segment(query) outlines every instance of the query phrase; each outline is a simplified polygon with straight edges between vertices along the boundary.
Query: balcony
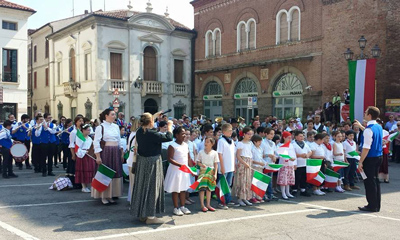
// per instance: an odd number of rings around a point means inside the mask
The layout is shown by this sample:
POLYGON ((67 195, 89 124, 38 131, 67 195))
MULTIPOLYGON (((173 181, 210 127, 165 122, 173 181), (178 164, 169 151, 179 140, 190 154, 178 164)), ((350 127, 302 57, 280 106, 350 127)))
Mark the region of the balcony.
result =
POLYGON ((77 88, 81 88, 80 83, 74 82, 65 82, 63 83, 64 91, 64 95, 69 98, 76 98, 77 96, 77 88))
POLYGON ((172 86, 172 90, 171 93, 172 91, 173 96, 183 96, 187 97, 188 93, 188 86, 187 84, 179 83, 175 83, 170 86, 172 86))
POLYGON ((147 81, 145 80, 144 79, 141 93, 142 97, 143 97, 147 95, 157 95, 162 96, 163 90, 163 83, 158 81, 147 81))
POLYGON ((108 81, 108 91, 112 93, 113 91, 114 93, 115 89, 118 89, 119 92, 124 94, 125 95, 128 91, 128 81, 124 80, 110 79, 106 81, 108 81))

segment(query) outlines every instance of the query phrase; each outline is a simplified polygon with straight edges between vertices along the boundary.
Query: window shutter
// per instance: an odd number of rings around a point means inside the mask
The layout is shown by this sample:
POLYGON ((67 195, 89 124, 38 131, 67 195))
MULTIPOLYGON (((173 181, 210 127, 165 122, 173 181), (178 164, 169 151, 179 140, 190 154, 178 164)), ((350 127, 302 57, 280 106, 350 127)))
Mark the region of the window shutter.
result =
POLYGON ((34 72, 34 89, 38 88, 37 87, 37 72, 34 72))
POLYGON ((247 43, 246 35, 246 31, 245 24, 241 24, 240 27, 240 50, 242 51, 246 49, 246 41, 247 43))
POLYGON ((174 60, 174 82, 177 83, 183 83, 183 65, 184 61, 182 60, 174 60))
POLYGON ((74 49, 71 49, 70 52, 69 56, 70 60, 69 73, 70 71, 70 77, 69 81, 75 82, 76 78, 76 74, 75 69, 76 69, 75 58, 75 53, 74 49))
POLYGON ((49 70, 47 67, 45 70, 45 83, 46 85, 44 86, 49 86, 49 70))
POLYGON ((291 33, 291 36, 290 37, 291 41, 298 41, 299 39, 299 12, 300 11, 296 10, 292 12, 291 33))
POLYGON ((110 53, 110 78, 113 79, 122 79, 122 54, 120 53, 110 53))
POLYGON ((221 54, 221 33, 220 31, 216 31, 215 50, 216 48, 215 53, 215 55, 220 56, 221 54))
POLYGON ((156 54, 155 50, 151 47, 146 47, 144 51, 144 80, 149 81, 157 81, 157 63, 156 54))
POLYGON ((287 14, 285 13, 283 13, 280 18, 279 21, 280 19, 280 43, 284 43, 287 42, 288 38, 288 31, 287 14))
POLYGON ((37 46, 34 46, 34 62, 38 61, 37 60, 37 46))
POLYGON ((249 48, 251 49, 255 49, 256 47, 256 29, 255 22, 251 21, 250 24, 249 41, 249 48))

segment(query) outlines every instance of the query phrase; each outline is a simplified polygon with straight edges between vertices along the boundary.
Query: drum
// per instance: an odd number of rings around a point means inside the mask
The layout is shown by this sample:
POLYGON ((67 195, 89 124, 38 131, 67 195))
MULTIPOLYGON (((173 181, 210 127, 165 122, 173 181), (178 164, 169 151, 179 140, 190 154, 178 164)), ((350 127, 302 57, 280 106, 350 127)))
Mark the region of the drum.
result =
POLYGON ((10 148, 10 152, 13 157, 14 158, 16 162, 24 162, 28 157, 28 151, 25 145, 21 143, 16 143, 10 148))

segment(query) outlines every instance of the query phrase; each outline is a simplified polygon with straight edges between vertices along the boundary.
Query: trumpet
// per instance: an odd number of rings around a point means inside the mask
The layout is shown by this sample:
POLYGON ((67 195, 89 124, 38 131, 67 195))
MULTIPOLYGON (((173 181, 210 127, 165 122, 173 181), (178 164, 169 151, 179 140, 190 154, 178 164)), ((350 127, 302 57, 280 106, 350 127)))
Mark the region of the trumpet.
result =
POLYGON ((215 117, 215 122, 219 123, 222 122, 223 118, 224 117, 217 117, 216 119, 215 117))
POLYGON ((240 122, 246 120, 240 116, 239 116, 237 121, 240 123, 240 122))

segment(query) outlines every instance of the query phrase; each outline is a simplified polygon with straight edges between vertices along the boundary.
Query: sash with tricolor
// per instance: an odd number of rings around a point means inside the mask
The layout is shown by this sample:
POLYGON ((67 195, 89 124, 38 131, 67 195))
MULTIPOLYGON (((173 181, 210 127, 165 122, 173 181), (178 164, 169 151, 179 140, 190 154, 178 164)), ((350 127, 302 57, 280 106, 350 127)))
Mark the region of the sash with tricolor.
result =
POLYGON ((258 172, 259 171, 254 171, 254 173, 252 181, 251 190, 256 194, 262 198, 263 198, 265 194, 269 184, 271 180, 271 177, 262 173, 258 172))
POLYGON ((101 164, 98 168, 98 170, 92 182, 92 187, 98 191, 98 192, 102 192, 106 190, 110 184, 116 172, 112 169, 103 164, 101 164))

